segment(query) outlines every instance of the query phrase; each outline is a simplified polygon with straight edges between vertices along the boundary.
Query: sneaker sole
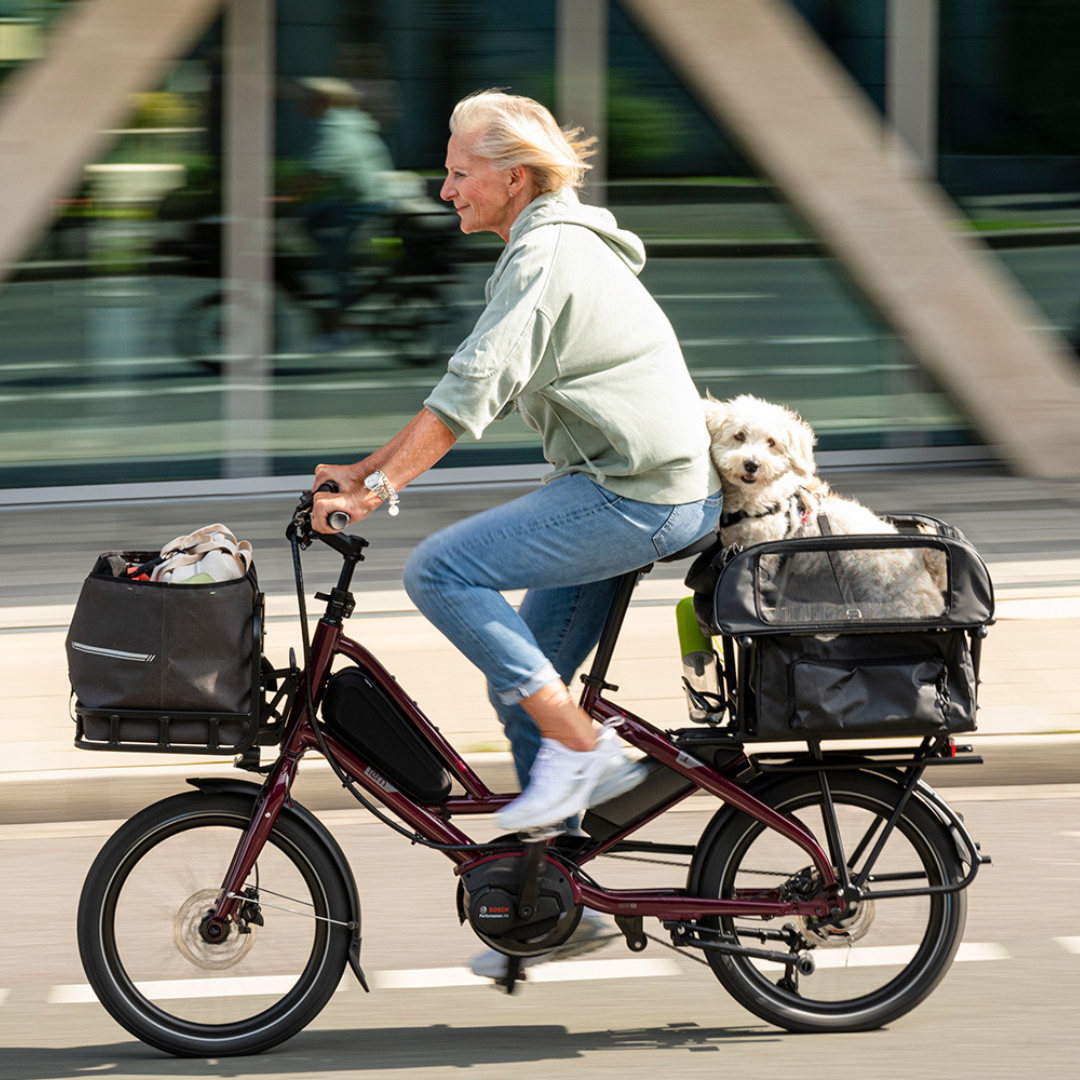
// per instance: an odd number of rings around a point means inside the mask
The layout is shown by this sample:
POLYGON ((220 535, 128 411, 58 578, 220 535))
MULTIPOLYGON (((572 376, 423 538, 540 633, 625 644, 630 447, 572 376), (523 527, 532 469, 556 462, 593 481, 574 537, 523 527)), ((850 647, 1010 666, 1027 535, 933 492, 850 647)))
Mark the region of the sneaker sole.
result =
POLYGON ((608 782, 598 785, 591 797, 588 805, 590 809, 601 805, 628 792, 643 782, 647 775, 647 769, 639 763, 633 767, 626 770, 608 782))

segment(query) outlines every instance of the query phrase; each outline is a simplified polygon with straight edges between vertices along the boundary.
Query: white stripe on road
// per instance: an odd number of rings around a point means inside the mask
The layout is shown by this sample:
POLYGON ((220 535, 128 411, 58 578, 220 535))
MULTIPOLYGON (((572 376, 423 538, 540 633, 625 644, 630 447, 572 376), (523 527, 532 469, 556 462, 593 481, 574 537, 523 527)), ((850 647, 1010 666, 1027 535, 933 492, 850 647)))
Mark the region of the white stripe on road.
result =
MULTIPOLYGON (((627 978, 672 976, 680 973, 680 968, 672 959, 624 959, 618 960, 569 961, 528 969, 528 982, 556 982, 627 978)), ((492 985, 492 979, 473 975, 467 968, 435 968, 381 971, 371 974, 374 987, 385 989, 406 989, 478 985, 492 985)))
POLYGON ((528 979, 534 982, 560 982, 582 980, 595 980, 611 978, 658 977, 680 974, 680 968, 674 960, 664 958, 651 960, 639 959, 582 961, 570 962, 541 967, 529 972, 528 979))
MULTIPOLYGON (((262 976, 207 979, 145 981, 136 983, 137 989, 147 998, 152 1001, 263 995, 284 995, 296 984, 298 976, 294 975, 262 976)), ((47 999, 49 1004, 68 1004, 94 1002, 98 997, 87 983, 52 986, 47 999)), ((338 988, 339 992, 347 985, 344 980, 338 988)))
MULTIPOLYGON (((296 976, 263 976, 234 978, 150 981, 137 983, 137 987, 144 996, 153 1001, 274 994, 283 995, 295 985, 296 976)), ((528 971, 528 980, 535 983, 666 976, 679 975, 680 969, 674 960, 664 959, 632 959, 591 961, 569 961, 528 971)), ((383 989, 408 989, 465 986, 491 986, 492 979, 475 976, 465 967, 394 970, 371 972, 372 986, 383 989)), ((74 1004, 95 1002, 98 998, 87 983, 52 986, 47 998, 48 1004, 74 1004)), ((346 977, 339 987, 339 992, 349 984, 346 977)))
POLYGON ((1058 937, 1054 939, 1060 946, 1068 952, 1075 954, 1080 954, 1080 937, 1075 936, 1069 937, 1058 937))
MULTIPOLYGON (((636 959, 569 961, 528 970, 527 979, 531 983, 590 981, 596 980, 674 976, 680 974, 680 966, 672 959, 636 959)), ((280 994, 287 992, 295 983, 294 976, 266 976, 205 980, 175 980, 138 983, 138 988, 149 1000, 165 1000, 280 994)), ((463 967, 376 971, 370 974, 371 985, 379 989, 415 989, 491 985, 492 979, 476 976, 463 967)), ((815 950, 813 956, 818 970, 858 967, 896 966, 909 962, 918 948, 912 945, 846 950, 815 950)), ((1011 955, 1002 945, 995 943, 965 943, 960 946, 955 962, 972 962, 1010 959, 1011 955)), ((50 1004, 73 1004, 95 1002, 96 996, 88 984, 53 986, 47 999, 50 1004)), ((1080 953, 1080 938, 1057 938, 1058 942, 1070 952, 1080 953)), ((764 962, 759 965, 762 970, 781 970, 782 965, 764 962)), ((347 976, 339 987, 339 992, 349 984, 347 976)), ((0 990, 0 1005, 9 992, 0 990)))
MULTIPOLYGON (((917 950, 917 945, 903 945, 844 949, 816 949, 811 954, 818 970, 864 967, 897 966, 908 963, 914 956, 917 950)), ((965 943, 960 946, 953 962, 971 962, 1010 959, 1011 955, 1002 945, 995 943, 965 943)), ((770 962, 759 962, 760 970, 782 970, 783 965, 770 962)))

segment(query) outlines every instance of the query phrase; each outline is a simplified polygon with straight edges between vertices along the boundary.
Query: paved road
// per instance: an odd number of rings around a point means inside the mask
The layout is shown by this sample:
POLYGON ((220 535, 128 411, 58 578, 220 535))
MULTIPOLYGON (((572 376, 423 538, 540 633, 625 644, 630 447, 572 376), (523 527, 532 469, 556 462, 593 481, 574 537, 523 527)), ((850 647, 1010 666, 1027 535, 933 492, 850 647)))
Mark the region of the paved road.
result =
MULTIPOLYGON (((1073 1080, 1080 1048, 1080 1033, 1073 1019, 1080 989, 1080 947, 1073 908, 1080 882, 1080 787, 958 792, 969 828, 994 860, 972 887, 964 951, 928 1002, 884 1031, 857 1035, 793 1037, 761 1023, 726 997, 707 969, 654 943, 638 958, 616 945, 586 960, 549 968, 567 981, 532 983, 510 998, 464 980, 464 967, 477 945, 469 931, 456 925, 450 869, 436 854, 417 849, 352 815, 326 815, 357 872, 364 910, 364 963, 375 987, 367 997, 349 980, 313 1026, 284 1046, 259 1058, 183 1061, 166 1058, 129 1038, 87 995, 74 943, 74 911, 83 874, 113 823, 2 827, 0 837, 9 932, 0 939, 0 1076, 20 1080, 64 1080, 97 1075, 133 1080, 169 1077, 298 1078, 460 1076, 502 1080, 514 1071, 540 1078, 656 1077, 783 1076, 819 1069, 841 1075, 906 1080, 915 1073, 967 1080, 1013 1080, 1034 1070, 1045 1080, 1073 1080)), ((676 871, 611 861, 597 871, 606 884, 664 884, 676 871)), ((656 838, 685 839, 699 835, 708 815, 693 810, 666 816, 656 838)))

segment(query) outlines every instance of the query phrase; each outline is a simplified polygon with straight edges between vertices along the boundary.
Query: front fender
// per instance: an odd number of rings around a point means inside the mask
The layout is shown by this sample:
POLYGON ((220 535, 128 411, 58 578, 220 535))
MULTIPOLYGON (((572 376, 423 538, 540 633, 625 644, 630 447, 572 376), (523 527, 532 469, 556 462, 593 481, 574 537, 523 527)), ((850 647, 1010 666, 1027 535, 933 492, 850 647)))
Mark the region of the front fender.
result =
MULTIPOLYGON (((359 896, 354 874, 339 844, 323 823, 310 810, 290 798, 281 812, 295 818, 309 831, 332 859, 344 884, 350 909, 350 920, 355 926, 348 956, 350 966, 365 992, 370 990, 360 964, 361 930, 361 918, 359 896)), ((217 778, 188 778, 187 782, 201 791, 242 794, 251 797, 253 801, 261 794, 262 787, 254 782, 227 777, 217 778)))

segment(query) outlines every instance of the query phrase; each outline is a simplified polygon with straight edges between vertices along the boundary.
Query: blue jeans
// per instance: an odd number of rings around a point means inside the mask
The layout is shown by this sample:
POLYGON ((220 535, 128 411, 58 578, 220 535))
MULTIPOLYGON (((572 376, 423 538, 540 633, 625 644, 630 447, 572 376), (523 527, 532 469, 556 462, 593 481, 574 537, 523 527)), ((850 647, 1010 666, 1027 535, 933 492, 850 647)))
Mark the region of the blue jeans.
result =
POLYGON ((513 501, 464 520, 429 536, 415 549, 404 570, 404 586, 417 607, 487 678, 490 697, 510 741, 520 782, 524 786, 541 740, 538 729, 518 702, 559 678, 569 686, 574 674, 597 643, 620 576, 673 553, 716 528, 720 510, 720 493, 698 502, 673 506, 650 504, 621 497, 595 483, 586 474, 570 474, 513 501), (529 590, 517 612, 502 595, 505 590, 529 590))

